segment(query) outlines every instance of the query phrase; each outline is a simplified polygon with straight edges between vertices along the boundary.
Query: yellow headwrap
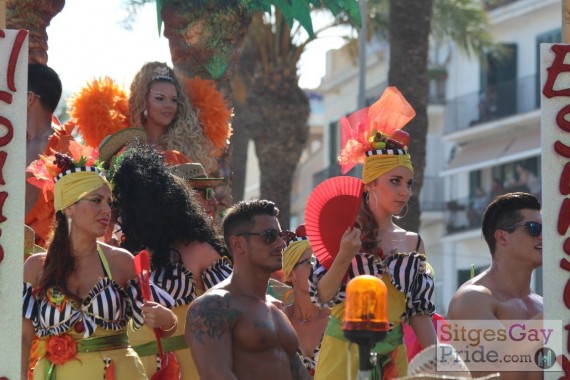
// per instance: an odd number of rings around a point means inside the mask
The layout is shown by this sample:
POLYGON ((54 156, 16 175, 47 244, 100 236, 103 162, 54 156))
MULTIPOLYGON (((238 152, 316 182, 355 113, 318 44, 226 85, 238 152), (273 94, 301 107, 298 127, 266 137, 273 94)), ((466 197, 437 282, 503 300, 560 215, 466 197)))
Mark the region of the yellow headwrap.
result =
POLYGON ((377 155, 366 156, 363 167, 362 179, 365 184, 371 183, 379 177, 393 169, 401 166, 409 169, 413 175, 414 171, 411 162, 411 158, 409 154, 402 154, 398 155, 390 154, 381 154, 377 155))
POLYGON ((311 247, 308 240, 299 240, 294 242, 293 242, 287 247, 283 253, 282 266, 283 275, 284 281, 288 281, 290 274, 302 255, 307 249, 311 247))
POLYGON ((56 182, 54 186, 54 207, 56 211, 60 211, 73 204, 95 190, 104 185, 109 186, 109 184, 98 172, 90 171, 78 171, 65 175, 56 182))

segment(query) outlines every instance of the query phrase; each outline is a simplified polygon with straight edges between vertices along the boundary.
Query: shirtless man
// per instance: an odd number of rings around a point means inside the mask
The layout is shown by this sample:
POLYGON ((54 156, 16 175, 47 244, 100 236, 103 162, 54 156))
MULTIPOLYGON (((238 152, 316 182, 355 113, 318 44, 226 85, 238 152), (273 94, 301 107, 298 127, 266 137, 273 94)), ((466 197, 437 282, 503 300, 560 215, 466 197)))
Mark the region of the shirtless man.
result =
POLYGON ((274 380, 311 379, 297 354, 298 341, 295 331, 285 315, 270 301, 266 299, 266 291, 270 273, 282 268, 282 252, 285 246, 277 216, 279 211, 271 201, 256 200, 248 202, 239 202, 228 210, 223 222, 224 237, 234 261, 234 271, 231 277, 211 289, 192 303, 187 313, 185 335, 201 379, 225 379, 264 380, 270 378, 274 380))
MULTIPOLYGON (((28 64, 27 116, 26 151, 26 166, 38 158, 40 154, 51 155, 53 150, 60 152, 68 152, 69 141, 73 139, 70 132, 63 126, 52 125, 52 116, 62 95, 62 85, 58 75, 53 69, 41 64, 28 64)), ((45 246, 48 239, 52 224, 55 219, 55 213, 53 209, 53 195, 48 194, 49 199, 45 200, 39 189, 26 182, 25 223, 34 230, 36 238, 35 243, 41 246, 45 246)), ((27 177, 32 177, 31 173, 27 173, 27 177)))
MULTIPOLYGON (((532 271, 542 265, 541 205, 535 196, 525 193, 508 193, 497 197, 487 208, 483 217, 482 232, 490 250, 492 262, 490 267, 482 273, 463 284, 454 295, 449 305, 447 319, 452 320, 480 320, 491 321, 512 320, 526 321, 532 319, 542 319, 543 305, 542 297, 533 292, 530 286, 532 271)), ((503 371, 500 379, 542 379, 542 372, 511 372, 503 371)))

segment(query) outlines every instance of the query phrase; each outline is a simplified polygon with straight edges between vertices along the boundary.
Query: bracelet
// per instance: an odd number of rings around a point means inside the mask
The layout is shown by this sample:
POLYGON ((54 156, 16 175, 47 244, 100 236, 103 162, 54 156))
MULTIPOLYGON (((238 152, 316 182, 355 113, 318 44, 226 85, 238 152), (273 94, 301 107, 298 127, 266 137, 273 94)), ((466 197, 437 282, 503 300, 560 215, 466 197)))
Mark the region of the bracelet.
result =
POLYGON ((174 316, 174 321, 172 325, 172 326, 167 329, 165 329, 162 327, 160 327, 160 330, 163 332, 167 332, 171 331, 176 328, 178 323, 178 319, 176 315, 172 315, 174 316))

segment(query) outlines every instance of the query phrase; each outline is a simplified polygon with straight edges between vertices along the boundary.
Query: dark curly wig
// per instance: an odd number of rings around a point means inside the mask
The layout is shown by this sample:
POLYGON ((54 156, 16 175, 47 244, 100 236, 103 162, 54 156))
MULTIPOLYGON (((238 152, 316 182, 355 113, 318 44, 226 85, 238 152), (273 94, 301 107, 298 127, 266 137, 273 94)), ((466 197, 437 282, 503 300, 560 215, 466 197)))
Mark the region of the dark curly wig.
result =
POLYGON ((117 162, 113 178, 114 214, 116 218, 120 217, 120 223, 124 237, 121 246, 134 253, 146 248, 151 254, 151 261, 153 268, 169 268, 172 264, 171 258, 173 253, 180 255, 173 247, 175 242, 182 242, 186 244, 196 241, 209 243, 222 256, 230 257, 221 235, 213 226, 195 197, 194 191, 181 180, 170 173, 161 154, 151 147, 138 143, 131 144, 117 162))

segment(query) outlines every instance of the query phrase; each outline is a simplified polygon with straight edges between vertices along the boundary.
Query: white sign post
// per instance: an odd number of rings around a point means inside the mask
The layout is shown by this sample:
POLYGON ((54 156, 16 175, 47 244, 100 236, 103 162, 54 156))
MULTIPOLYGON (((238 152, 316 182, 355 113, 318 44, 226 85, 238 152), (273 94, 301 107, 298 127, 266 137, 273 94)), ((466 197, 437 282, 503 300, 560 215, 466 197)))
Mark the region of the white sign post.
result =
MULTIPOLYGON (((565 379, 570 377, 570 263, 570 62, 570 44, 541 44, 540 50, 541 68, 541 113, 542 173, 543 225, 542 240, 543 244, 544 316, 546 320, 561 319, 563 328, 563 352, 555 354, 561 359, 565 379)), ((557 379, 562 377, 547 373, 545 379, 557 379)))
POLYGON ((11 380, 20 379, 22 301, 23 253, 24 247, 25 175, 25 137, 27 108, 26 104, 27 94, 28 36, 28 31, 7 30, 0 28, 0 340, 2 347, 0 354, 0 378, 11 380))

